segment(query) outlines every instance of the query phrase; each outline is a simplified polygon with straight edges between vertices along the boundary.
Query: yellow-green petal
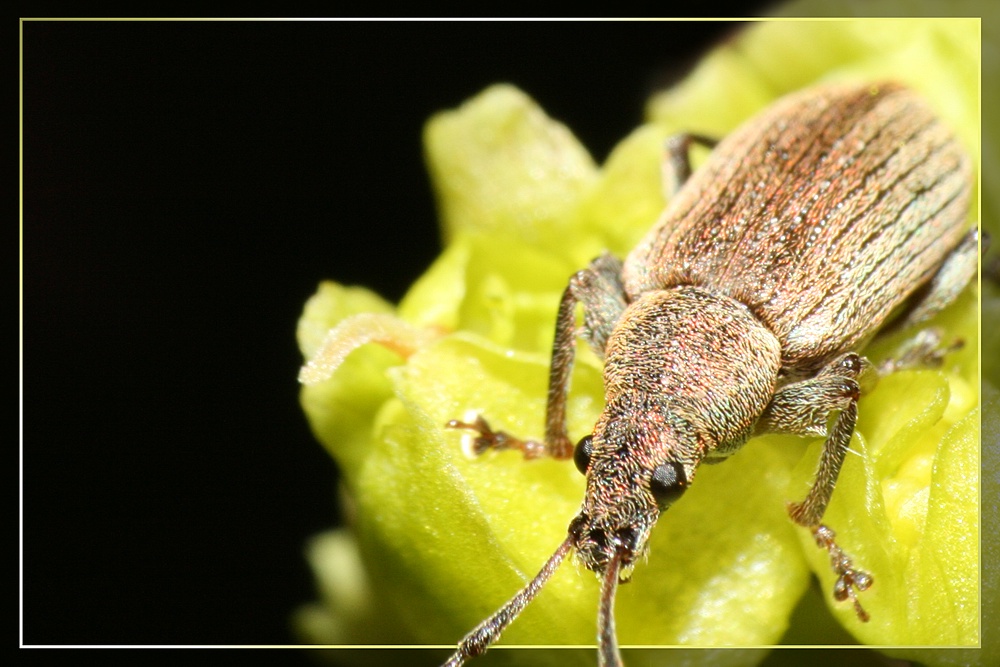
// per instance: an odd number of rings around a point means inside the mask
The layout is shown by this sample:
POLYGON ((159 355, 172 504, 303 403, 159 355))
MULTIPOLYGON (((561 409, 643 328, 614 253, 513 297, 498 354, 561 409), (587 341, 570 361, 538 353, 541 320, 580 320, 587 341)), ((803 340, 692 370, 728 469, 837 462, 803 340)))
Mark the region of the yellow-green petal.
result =
MULTIPOLYGON (((305 390, 302 398, 315 432, 342 465, 355 512, 352 527, 371 582, 372 605, 398 623, 398 642, 453 643, 523 586, 560 542, 582 498, 583 480, 570 463, 551 461, 524 462, 515 452, 468 460, 460 450, 461 433, 443 429, 444 422, 475 409, 495 426, 528 438, 542 436, 548 361, 556 306, 567 277, 604 246, 622 254, 651 225, 663 200, 659 182, 659 147, 666 134, 685 129, 721 135, 784 92, 822 80, 892 76, 922 89, 971 150, 976 147, 976 21, 761 23, 712 53, 688 80, 649 104, 650 122, 625 138, 600 171, 565 128, 546 117, 524 94, 507 86, 490 89, 460 109, 438 117, 427 127, 427 153, 449 245, 396 311, 401 320, 436 334, 405 358, 369 344, 353 352, 330 380, 305 390)), ((978 552, 968 547, 978 510, 974 469, 978 410, 975 294, 970 292, 933 322, 951 336, 965 337, 967 349, 949 356, 943 370, 906 371, 886 378, 861 401, 858 431, 826 518, 842 545, 877 582, 861 599, 873 616, 870 624, 860 624, 849 605, 831 602, 828 558, 784 514, 785 501, 801 499, 811 481, 822 439, 775 437, 754 440, 724 465, 703 467, 689 494, 666 513, 652 535, 650 556, 618 594, 618 630, 623 644, 765 645, 781 638, 812 572, 821 579, 831 612, 859 640, 874 644, 974 644, 978 552)), ((593 643, 598 589, 594 575, 569 561, 503 637, 505 643, 593 643)), ((602 405, 599 362, 581 346, 569 407, 570 434, 589 433, 602 405)), ((906 336, 881 341, 869 351, 876 361, 893 355, 906 336)), ((531 654, 541 660, 594 662, 592 653, 531 654)), ((699 653, 690 664, 719 664, 720 655, 699 653)), ((758 654, 722 654, 744 665, 763 657, 758 654)), ((500 659, 516 663, 519 651, 506 651, 500 659)))
POLYGON ((437 197, 444 235, 447 241, 462 232, 482 233, 494 238, 508 238, 559 255, 567 249, 566 236, 577 231, 574 218, 581 196, 596 181, 597 169, 590 155, 565 126, 550 118, 524 93, 510 85, 495 85, 455 110, 437 114, 425 128, 425 148, 428 166, 437 197))

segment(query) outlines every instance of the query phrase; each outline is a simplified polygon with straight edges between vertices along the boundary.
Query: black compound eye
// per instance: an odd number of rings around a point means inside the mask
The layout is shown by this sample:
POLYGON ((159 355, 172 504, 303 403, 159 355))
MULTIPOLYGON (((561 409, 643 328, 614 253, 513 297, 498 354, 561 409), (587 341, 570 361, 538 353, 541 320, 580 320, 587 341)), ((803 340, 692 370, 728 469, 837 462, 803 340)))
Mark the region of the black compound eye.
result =
POLYGON ((656 467, 650 480, 650 490, 661 510, 667 508, 681 496, 688 486, 685 471, 679 463, 668 461, 656 467))
POLYGON ((592 435, 586 435, 578 443, 575 448, 573 457, 575 465, 581 474, 585 474, 589 466, 592 452, 592 435))

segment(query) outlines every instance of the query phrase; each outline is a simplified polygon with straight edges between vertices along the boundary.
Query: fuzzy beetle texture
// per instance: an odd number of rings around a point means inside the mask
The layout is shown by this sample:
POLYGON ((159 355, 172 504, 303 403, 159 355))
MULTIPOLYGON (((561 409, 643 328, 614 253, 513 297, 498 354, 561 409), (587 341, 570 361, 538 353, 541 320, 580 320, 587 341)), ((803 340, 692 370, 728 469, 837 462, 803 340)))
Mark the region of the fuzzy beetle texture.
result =
MULTIPOLYGON (((605 254, 572 277, 560 303, 550 376, 545 442, 525 441, 491 429, 484 419, 448 425, 475 431, 475 451, 515 448, 530 456, 572 457, 587 477, 586 496, 563 544, 525 588, 465 638, 447 664, 456 666, 485 650, 533 597, 571 550, 603 580, 599 619, 600 665, 620 665, 613 616, 615 589, 645 552, 649 533, 661 513, 689 487, 700 464, 722 461, 757 433, 827 434, 815 482, 804 501, 789 506, 789 517, 812 532, 818 546, 827 550, 836 576, 835 599, 852 601, 861 620, 868 620, 857 594, 872 585, 872 577, 854 566, 822 519, 855 427, 858 397, 878 373, 859 352, 880 329, 920 324, 954 299, 976 272, 978 235, 964 225, 971 191, 971 164, 957 141, 916 94, 894 83, 872 85, 818 87, 784 98, 719 143, 702 169, 685 182, 656 225, 623 262, 605 254), (605 408, 594 429, 574 449, 566 430, 566 399, 575 346, 575 307, 584 306, 584 336, 604 362, 605 408)), ((908 364, 939 361, 941 340, 928 335, 908 353, 908 364)), ((672 143, 677 181, 685 180, 688 137, 672 143)))

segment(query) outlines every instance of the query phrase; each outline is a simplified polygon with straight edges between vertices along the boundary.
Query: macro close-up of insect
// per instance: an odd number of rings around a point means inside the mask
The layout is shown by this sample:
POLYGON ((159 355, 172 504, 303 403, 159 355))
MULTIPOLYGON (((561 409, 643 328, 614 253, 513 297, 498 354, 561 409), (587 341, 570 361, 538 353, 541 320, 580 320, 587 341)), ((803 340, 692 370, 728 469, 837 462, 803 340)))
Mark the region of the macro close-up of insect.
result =
MULTIPOLYGON (((788 516, 826 551, 835 577, 833 599, 851 604, 862 623, 870 620, 861 598, 881 575, 856 562, 823 519, 858 420, 858 401, 883 375, 900 369, 937 365, 963 341, 943 339, 938 331, 918 327, 956 299, 977 272, 979 230, 966 224, 973 176, 970 160, 955 138, 917 93, 893 82, 821 85, 786 96, 721 140, 682 134, 667 142, 664 173, 669 205, 643 240, 622 260, 606 252, 571 277, 558 306, 548 385, 544 439, 537 442, 492 429, 484 416, 472 412, 443 426, 462 431, 466 452, 517 449, 526 458, 571 459, 587 480, 583 504, 562 543, 526 586, 464 638, 446 665, 454 667, 485 651, 531 602, 570 553, 601 579, 597 629, 600 665, 620 665, 614 610, 617 586, 630 580, 633 568, 647 556, 649 536, 659 517, 693 485, 699 466, 722 462, 755 436, 772 433, 825 438, 815 478, 805 497, 787 505, 788 516), (582 336, 603 364, 605 406, 592 432, 574 442, 567 430, 567 399, 576 346, 578 306, 582 306, 582 336), (879 332, 909 331, 913 334, 897 357, 874 365, 862 352, 879 332), (687 154, 695 142, 713 148, 707 162, 692 174, 687 154)), ((307 383, 324 380, 336 365, 318 355, 299 376, 307 383)), ((350 339, 339 358, 364 341, 390 341, 398 334, 376 331, 358 336, 341 332, 332 338, 350 339)))
POLYGON ((355 18, 165 20, 29 17, 19 20, 22 262, 19 648, 258 646, 304 667, 798 667, 994 667, 1000 663, 1000 264, 1000 113, 994 112, 1000 36, 984 15, 988 1, 754 0, 735 5, 732 18, 355 18))
MULTIPOLYGON (((602 579, 598 621, 599 665, 620 665, 613 613, 616 588, 645 554, 649 534, 658 517, 692 485, 699 464, 723 461, 757 433, 827 435, 814 483, 805 499, 787 507, 791 520, 812 532, 818 546, 828 551, 836 579, 833 595, 839 601, 850 600, 862 622, 869 618, 857 596, 873 584, 873 576, 857 567, 822 520, 856 424, 858 397, 880 371, 857 352, 893 316, 894 326, 909 327, 924 321, 953 300, 977 272, 978 232, 965 226, 971 188, 970 162, 952 136, 914 92, 886 83, 814 88, 785 98, 719 143, 708 163, 688 180, 686 153, 691 136, 673 140, 667 154, 681 188, 651 232, 624 262, 605 254, 572 277, 560 304, 551 368, 544 442, 525 441, 491 429, 483 418, 449 422, 447 426, 474 431, 472 450, 518 449, 527 457, 571 458, 587 479, 586 497, 565 541, 524 589, 465 638, 447 665, 453 667, 484 651, 534 596, 570 551, 602 579), (604 362, 605 408, 593 431, 573 445, 566 431, 565 406, 575 338, 574 307, 585 307, 585 337, 604 362)), ((915 339, 905 359, 891 367, 940 361, 942 341, 932 334, 915 339)))

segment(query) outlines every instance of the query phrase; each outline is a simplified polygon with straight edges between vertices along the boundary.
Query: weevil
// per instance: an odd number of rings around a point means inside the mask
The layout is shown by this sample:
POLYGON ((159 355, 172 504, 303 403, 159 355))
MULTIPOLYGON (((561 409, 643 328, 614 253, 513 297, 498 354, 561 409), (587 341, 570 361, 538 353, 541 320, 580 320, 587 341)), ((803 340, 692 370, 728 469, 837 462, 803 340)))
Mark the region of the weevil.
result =
MULTIPOLYGON (((691 176, 688 155, 691 142, 714 143, 689 134, 668 141, 666 166, 679 188, 650 232, 623 261, 606 252, 570 278, 557 310, 543 441, 524 440, 494 429, 481 416, 447 422, 450 428, 466 429, 474 451, 517 449, 527 457, 572 458, 586 478, 585 498, 561 545, 526 586, 463 639, 446 665, 455 667, 486 650, 529 603, 571 551, 602 580, 598 617, 599 665, 621 665, 612 612, 618 584, 627 581, 659 516, 691 486, 700 464, 724 461, 756 434, 779 433, 826 437, 817 471, 805 499, 787 505, 791 520, 812 532, 818 546, 827 550, 837 577, 833 593, 838 602, 850 599, 860 619, 869 620, 857 594, 873 585, 873 577, 855 566, 822 521, 856 424, 858 399, 881 372, 859 353, 877 332, 921 324, 956 298, 977 270, 978 227, 966 227, 973 168, 958 142, 914 91, 889 83, 821 86, 784 97, 715 145, 705 164, 691 176), (583 307, 583 336, 604 363, 605 406, 593 430, 574 445, 567 432, 566 405, 575 350, 577 304, 583 307)), ((934 362, 943 354, 939 336, 930 331, 912 344, 903 363, 934 362)))

